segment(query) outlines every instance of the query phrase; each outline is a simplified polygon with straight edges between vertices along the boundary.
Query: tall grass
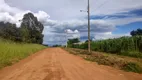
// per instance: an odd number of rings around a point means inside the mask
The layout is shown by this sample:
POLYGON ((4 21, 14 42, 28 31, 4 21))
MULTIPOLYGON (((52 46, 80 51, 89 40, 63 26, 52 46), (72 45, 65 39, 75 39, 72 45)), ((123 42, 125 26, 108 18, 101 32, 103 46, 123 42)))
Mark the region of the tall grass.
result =
MULTIPOLYGON (((125 37, 110 39, 102 40, 92 41, 91 44, 91 50, 94 51, 105 52, 114 54, 127 56, 139 58, 142 58, 142 36, 136 36, 132 37, 125 37)), ((84 43, 80 45, 77 45, 71 44, 74 45, 70 47, 72 48, 87 49, 88 47, 88 42, 87 42, 85 43, 84 43)))
POLYGON ((0 68, 3 68, 4 67, 12 64, 19 61, 20 60, 36 52, 37 51, 38 51, 45 48, 44 46, 36 44, 31 44, 17 43, 14 42, 1 39, 0 40, 0 68))

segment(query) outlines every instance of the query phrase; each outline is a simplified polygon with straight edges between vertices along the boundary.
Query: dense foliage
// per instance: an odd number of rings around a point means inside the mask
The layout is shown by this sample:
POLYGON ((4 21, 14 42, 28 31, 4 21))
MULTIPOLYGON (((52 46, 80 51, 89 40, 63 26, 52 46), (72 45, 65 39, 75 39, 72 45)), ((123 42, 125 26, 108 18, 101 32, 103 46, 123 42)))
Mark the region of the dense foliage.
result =
POLYGON ((136 31, 134 30, 130 32, 132 33, 129 33, 133 36, 142 35, 142 29, 137 29, 136 31))
POLYGON ((74 44, 80 42, 78 38, 74 38, 76 39, 68 39, 68 43, 67 41, 68 47, 72 47, 76 48, 78 46, 74 44))
POLYGON ((126 55, 136 57, 142 57, 142 54, 139 52, 142 52, 142 36, 137 36, 133 37, 123 37, 115 39, 111 39, 99 41, 93 42, 92 41, 91 46, 92 50, 105 52, 112 53, 116 53, 122 55, 126 55))
MULTIPOLYGON (((136 57, 142 57, 142 36, 135 36, 133 37, 124 37, 113 39, 103 40, 91 42, 91 50, 95 51, 99 51, 103 52, 112 53, 116 54, 129 56, 136 57)), ((78 48, 87 49, 87 43, 83 43, 85 44, 81 44, 78 48)))
MULTIPOLYGON (((141 57, 142 59, 142 36, 134 36, 132 37, 125 37, 110 39, 104 40, 92 41, 91 44, 91 50, 96 51, 111 53, 115 54, 128 56, 135 57, 141 57)), ((85 42, 85 43, 78 45, 80 44, 72 44, 72 46, 67 46, 70 47, 74 48, 87 49, 88 47, 88 42, 85 42)))
POLYGON ((43 41, 43 35, 41 34, 43 30, 43 26, 32 13, 27 13, 29 14, 25 14, 22 20, 21 26, 20 29, 21 34, 22 38, 23 43, 24 42, 33 43, 42 43, 43 41))
POLYGON ((22 41, 20 40, 21 36, 20 33, 20 29, 15 26, 17 25, 9 23, 0 22, 0 37, 7 39, 9 39, 13 41, 22 41))
POLYGON ((5 38, 3 39, 8 39, 14 41, 22 42, 31 43, 36 43, 41 44, 43 41, 43 37, 42 33, 43 29, 43 26, 32 13, 27 13, 27 15, 26 13, 21 21, 21 26, 19 28, 15 26, 17 25, 10 23, 0 22, 0 37, 5 38))

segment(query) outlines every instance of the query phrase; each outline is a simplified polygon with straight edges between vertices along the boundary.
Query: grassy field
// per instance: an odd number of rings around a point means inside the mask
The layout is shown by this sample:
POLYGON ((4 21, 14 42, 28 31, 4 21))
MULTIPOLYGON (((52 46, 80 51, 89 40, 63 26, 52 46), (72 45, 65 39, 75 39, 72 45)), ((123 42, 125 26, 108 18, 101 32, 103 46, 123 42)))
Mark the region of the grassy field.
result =
POLYGON ((11 65, 16 62, 17 62, 22 59, 36 52, 45 48, 47 47, 41 45, 35 44, 31 44, 17 43, 14 42, 1 39, 0 40, 0 68, 1 68, 11 65))
POLYGON ((119 69, 130 72, 142 73, 142 59, 140 58, 135 58, 123 56, 112 54, 97 52, 88 53, 88 51, 86 50, 79 49, 69 48, 65 48, 65 50, 75 55, 78 55, 82 57, 86 60, 94 62, 96 62, 100 65, 106 65, 114 67, 118 69, 119 69))

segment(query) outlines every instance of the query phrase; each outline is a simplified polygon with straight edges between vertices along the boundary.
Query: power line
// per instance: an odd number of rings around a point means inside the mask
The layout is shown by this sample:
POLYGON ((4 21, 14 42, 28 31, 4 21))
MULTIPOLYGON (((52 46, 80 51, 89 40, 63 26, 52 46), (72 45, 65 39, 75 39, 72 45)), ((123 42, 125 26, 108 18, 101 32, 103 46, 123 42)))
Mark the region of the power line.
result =
POLYGON ((96 0, 95 2, 96 2, 94 5, 100 0, 96 0))
MULTIPOLYGON (((104 5, 108 2, 108 0, 105 0, 101 5, 96 8, 95 11, 96 11, 101 8, 104 5)), ((110 0, 109 1, 110 1, 110 0)))

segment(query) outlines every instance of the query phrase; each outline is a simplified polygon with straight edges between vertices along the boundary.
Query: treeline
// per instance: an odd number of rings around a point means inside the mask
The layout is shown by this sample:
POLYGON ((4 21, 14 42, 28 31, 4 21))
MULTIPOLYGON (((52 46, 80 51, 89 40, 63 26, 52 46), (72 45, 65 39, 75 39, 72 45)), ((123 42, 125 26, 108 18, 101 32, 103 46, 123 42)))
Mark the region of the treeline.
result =
POLYGON ((76 39, 68 39, 67 46, 73 48, 78 48, 79 45, 75 44, 80 42, 78 38, 74 38, 76 39))
POLYGON ((43 34, 42 36, 43 26, 38 20, 32 13, 28 13, 24 15, 22 20, 21 21, 21 26, 19 28, 15 25, 17 24, 8 23, 7 21, 7 23, 3 22, 0 22, 0 37, 6 39, 18 42, 33 43, 35 43, 42 44, 43 40, 43 34))
POLYGON ((130 33, 133 37, 134 36, 142 35, 142 29, 139 28, 139 29, 131 31, 130 33))
MULTIPOLYGON (((134 35, 131 37, 124 37, 111 39, 103 40, 95 41, 91 41, 91 50, 96 51, 111 53, 121 55, 123 55, 135 57, 141 57, 142 59, 142 35, 139 35, 140 34, 139 31, 142 30, 142 29, 139 29, 137 30, 139 34, 137 35, 136 33, 134 37, 134 35)), ((88 47, 88 42, 86 41, 85 43, 81 44, 74 44, 73 42, 72 46, 68 46, 74 48, 87 49, 88 47)), ((71 40, 67 41, 70 42, 70 41, 71 40)), ((70 45, 72 44, 67 44, 70 45)))

